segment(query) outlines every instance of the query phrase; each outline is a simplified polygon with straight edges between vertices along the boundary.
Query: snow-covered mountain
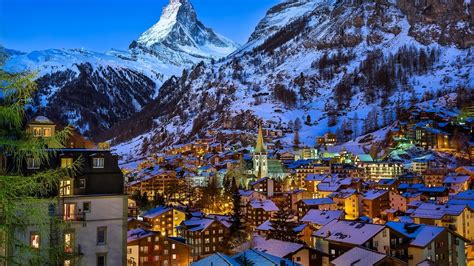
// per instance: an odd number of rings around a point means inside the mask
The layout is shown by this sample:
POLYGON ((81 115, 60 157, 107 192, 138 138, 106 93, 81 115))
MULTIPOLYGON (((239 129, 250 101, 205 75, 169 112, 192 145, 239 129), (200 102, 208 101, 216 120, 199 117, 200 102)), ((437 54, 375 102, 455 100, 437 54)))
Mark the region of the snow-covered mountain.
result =
MULTIPOLYGON (((441 97, 461 87, 470 90, 474 89, 474 79, 472 5, 462 0, 452 1, 448 4, 433 0, 422 1, 394 0, 367 1, 363 0, 286 0, 270 9, 258 25, 247 43, 222 62, 199 64, 179 78, 174 77, 164 83, 157 98, 129 120, 116 126, 104 136, 114 140, 117 152, 123 155, 124 160, 135 158, 170 144, 184 142, 205 134, 208 129, 220 129, 224 132, 255 133, 256 121, 263 120, 266 126, 291 131, 296 120, 300 120, 302 125, 299 133, 302 143, 313 146, 316 136, 332 131, 346 138, 352 138, 388 124, 395 119, 395 110, 427 97, 441 97)), ((290 144, 294 134, 288 134, 281 142, 290 144)))
POLYGON ((226 56, 237 49, 238 45, 232 41, 216 33, 211 29, 206 27, 198 20, 197 15, 191 3, 187 0, 170 0, 169 5, 165 7, 159 21, 139 37, 137 41, 132 42, 130 48, 135 54, 139 55, 143 52, 154 55, 164 62, 180 66, 185 65, 191 65, 199 62, 203 60, 216 59, 226 56))
POLYGON ((118 122, 141 110, 146 104, 155 99, 163 82, 174 75, 180 75, 184 69, 192 67, 195 63, 225 56, 237 48, 236 44, 206 27, 199 21, 191 4, 186 0, 170 0, 169 4, 164 10, 159 22, 143 34, 138 41, 133 43, 128 51, 112 50, 105 53, 94 52, 82 49, 53 49, 23 53, 3 48, 0 52, 4 70, 11 72, 30 71, 37 72, 38 91, 33 102, 33 112, 42 114, 64 124, 71 123, 87 136, 94 137, 118 122))

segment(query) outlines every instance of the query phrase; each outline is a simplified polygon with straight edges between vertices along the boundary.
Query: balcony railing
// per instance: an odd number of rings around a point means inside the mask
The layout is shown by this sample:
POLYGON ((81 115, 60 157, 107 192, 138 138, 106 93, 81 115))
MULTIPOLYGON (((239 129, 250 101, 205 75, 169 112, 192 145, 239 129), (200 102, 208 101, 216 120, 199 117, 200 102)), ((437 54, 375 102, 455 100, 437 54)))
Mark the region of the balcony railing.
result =
POLYGON ((85 221, 85 214, 83 213, 79 213, 75 214, 64 214, 63 216, 63 220, 68 221, 85 221))

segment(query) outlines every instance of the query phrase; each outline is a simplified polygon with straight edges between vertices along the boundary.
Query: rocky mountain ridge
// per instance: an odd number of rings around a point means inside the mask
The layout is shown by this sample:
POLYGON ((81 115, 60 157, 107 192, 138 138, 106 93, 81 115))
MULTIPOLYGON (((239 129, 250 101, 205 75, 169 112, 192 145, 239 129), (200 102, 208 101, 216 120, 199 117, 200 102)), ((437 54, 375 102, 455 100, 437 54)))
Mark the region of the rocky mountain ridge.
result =
MULTIPOLYGON (((116 126, 102 137, 114 140, 117 152, 123 155, 124 160, 136 158, 158 150, 167 145, 180 143, 202 136, 211 131, 219 130, 230 133, 241 132, 253 132, 258 121, 264 121, 266 127, 293 132, 296 119, 304 123, 298 131, 302 144, 313 146, 316 137, 330 131, 349 139, 375 129, 396 119, 396 111, 411 104, 424 97, 439 97, 455 91, 460 87, 471 90, 474 86, 472 47, 459 41, 472 39, 471 25, 463 14, 457 21, 470 30, 458 31, 461 36, 453 41, 433 37, 426 43, 413 31, 417 26, 401 8, 401 4, 393 1, 334 1, 328 0, 300 1, 288 0, 272 8, 258 25, 249 42, 222 62, 201 64, 186 72, 179 78, 173 78, 164 83, 157 98, 127 122, 116 126), (132 124, 137 121, 147 121, 145 126, 137 127, 132 124)), ((279 140, 290 147, 294 136, 294 132, 279 140)), ((456 0, 455 8, 464 2, 456 0)), ((431 23, 444 24, 443 20, 431 23)))

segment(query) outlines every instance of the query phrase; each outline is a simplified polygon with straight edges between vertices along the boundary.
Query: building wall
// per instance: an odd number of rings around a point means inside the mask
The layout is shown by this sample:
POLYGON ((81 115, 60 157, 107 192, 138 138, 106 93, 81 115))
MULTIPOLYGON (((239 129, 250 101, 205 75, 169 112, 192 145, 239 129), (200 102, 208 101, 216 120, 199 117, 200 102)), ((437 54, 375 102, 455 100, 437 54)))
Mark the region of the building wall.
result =
POLYGON ((75 245, 81 245, 81 251, 84 255, 76 261, 76 265, 96 265, 97 261, 97 254, 102 253, 107 254, 107 265, 124 265, 126 260, 127 219, 127 197, 123 195, 115 196, 80 196, 67 198, 63 201, 77 204, 77 206, 82 206, 83 202, 91 202, 91 212, 86 214, 85 221, 77 221, 71 222, 70 227, 75 233, 75 245), (107 226, 106 245, 97 245, 97 227, 107 226))

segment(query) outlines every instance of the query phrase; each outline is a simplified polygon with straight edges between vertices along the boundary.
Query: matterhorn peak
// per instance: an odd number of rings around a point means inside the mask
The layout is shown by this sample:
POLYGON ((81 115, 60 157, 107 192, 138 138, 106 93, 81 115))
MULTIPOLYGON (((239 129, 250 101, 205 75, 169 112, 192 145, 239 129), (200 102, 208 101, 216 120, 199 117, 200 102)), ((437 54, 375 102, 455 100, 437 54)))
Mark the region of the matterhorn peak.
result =
POLYGON ((238 45, 230 40, 216 33, 211 29, 206 27, 198 20, 196 12, 189 0, 170 0, 169 4, 163 9, 161 16, 158 22, 142 34, 137 41, 132 43, 130 48, 136 52, 137 50, 144 51, 158 57, 165 62, 177 65, 189 65, 204 60, 223 57, 229 54, 238 48, 238 45))

